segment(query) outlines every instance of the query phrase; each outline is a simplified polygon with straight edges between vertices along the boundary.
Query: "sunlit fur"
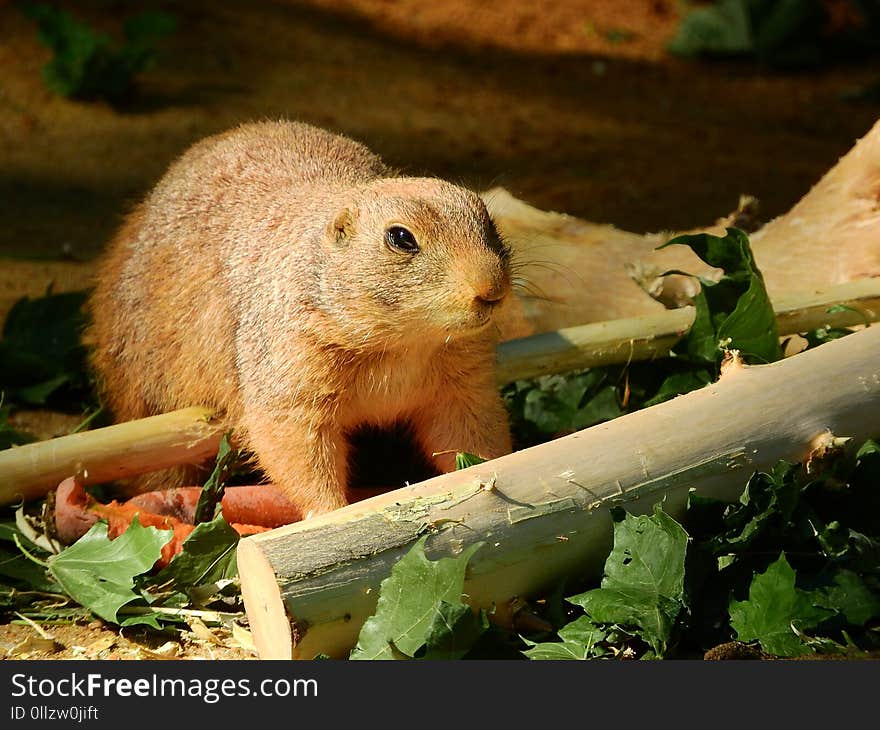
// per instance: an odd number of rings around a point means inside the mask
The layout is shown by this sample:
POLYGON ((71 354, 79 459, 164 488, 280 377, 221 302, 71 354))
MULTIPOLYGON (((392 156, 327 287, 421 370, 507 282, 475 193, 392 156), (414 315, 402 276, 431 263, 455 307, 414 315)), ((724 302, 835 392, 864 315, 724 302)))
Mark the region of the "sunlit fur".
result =
MULTIPOLYGON (((507 417, 495 385, 493 313, 511 289, 509 255, 478 195, 438 179, 398 177, 361 144, 303 124, 263 121, 201 141, 175 162, 145 201, 132 212, 112 242, 99 269, 91 303, 93 358, 106 401, 119 421, 200 403, 221 411, 239 446, 254 453, 256 462, 306 514, 326 511, 345 504, 348 456, 347 432, 362 424, 409 421, 426 454, 462 450, 493 458, 511 450, 507 417), (404 254, 387 246, 383 232, 392 224, 409 228, 421 248, 417 254, 404 254)), ((440 471, 452 469, 453 454, 443 453, 432 458, 440 471)), ((167 475, 142 481, 141 487, 168 484, 167 475)))

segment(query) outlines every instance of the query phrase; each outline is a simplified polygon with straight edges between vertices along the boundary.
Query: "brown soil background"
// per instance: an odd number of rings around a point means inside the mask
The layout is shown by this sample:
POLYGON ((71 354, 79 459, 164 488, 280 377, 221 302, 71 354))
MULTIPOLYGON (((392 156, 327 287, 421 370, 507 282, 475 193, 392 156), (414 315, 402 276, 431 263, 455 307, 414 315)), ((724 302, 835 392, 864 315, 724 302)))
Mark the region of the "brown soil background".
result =
MULTIPOLYGON (((162 44, 163 54, 141 81, 137 97, 123 109, 54 97, 41 82, 40 70, 51 54, 39 43, 34 25, 5 0, 0 2, 0 256, 44 260, 30 264, 0 262, 0 293, 41 289, 60 275, 46 259, 88 261, 98 254, 127 209, 155 183, 171 160, 197 139, 250 119, 287 117, 310 122, 360 139, 406 173, 442 176, 481 190, 499 184, 534 205, 639 232, 687 228, 707 223, 733 209, 741 192, 758 197, 765 220, 785 212, 880 116, 880 104, 848 101, 845 95, 880 79, 880 61, 831 66, 811 73, 780 73, 737 62, 691 62, 672 57, 665 50, 686 3, 669 0, 581 0, 544 4, 530 0, 421 2, 417 0, 277 0, 273 2, 151 2, 178 17, 179 30, 162 44)), ((50 627, 65 650, 52 656, 145 657, 135 634, 118 637, 94 626, 50 627)), ((143 4, 106 1, 64 4, 108 32, 118 31, 120 18, 143 4)), ((7 652, 33 629, 12 625, 0 627, 0 655, 7 652)), ((248 656, 238 649, 206 649, 210 644, 186 644, 183 656, 248 656)))
MULTIPOLYGON (((841 95, 879 78, 880 63, 839 66, 816 73, 776 74, 741 63, 696 63, 671 57, 663 48, 678 24, 681 3, 670 0, 577 0, 548 4, 527 2, 345 0, 149 3, 173 11, 180 23, 155 67, 143 75, 139 97, 125 109, 55 98, 43 85, 39 71, 51 54, 39 44, 33 24, 8 2, 0 4, 0 254, 88 259, 98 253, 126 210, 152 186, 173 158, 195 140, 249 119, 291 117, 357 137, 407 173, 440 175, 482 189, 498 183, 534 205, 641 232, 690 227, 711 221, 734 207, 741 192, 757 196, 769 218, 787 210, 880 117, 880 105, 848 102, 841 95), (634 34, 626 41, 609 40, 621 31, 634 34)), ((103 1, 70 3, 79 14, 110 32, 119 29, 118 17, 139 4, 103 1)))

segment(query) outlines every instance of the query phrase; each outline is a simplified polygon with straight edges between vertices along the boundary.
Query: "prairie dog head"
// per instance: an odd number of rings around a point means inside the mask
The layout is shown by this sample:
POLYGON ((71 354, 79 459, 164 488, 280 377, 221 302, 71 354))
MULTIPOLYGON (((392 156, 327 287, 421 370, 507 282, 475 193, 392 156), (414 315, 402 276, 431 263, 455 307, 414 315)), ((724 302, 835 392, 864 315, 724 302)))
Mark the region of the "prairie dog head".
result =
POLYGON ((492 326, 495 311, 508 295, 511 287, 509 251, 500 238, 482 200, 476 194, 447 182, 429 178, 387 178, 376 180, 347 192, 326 229, 318 301, 321 310, 333 315, 339 332, 355 343, 388 342, 426 343, 473 336, 492 326))

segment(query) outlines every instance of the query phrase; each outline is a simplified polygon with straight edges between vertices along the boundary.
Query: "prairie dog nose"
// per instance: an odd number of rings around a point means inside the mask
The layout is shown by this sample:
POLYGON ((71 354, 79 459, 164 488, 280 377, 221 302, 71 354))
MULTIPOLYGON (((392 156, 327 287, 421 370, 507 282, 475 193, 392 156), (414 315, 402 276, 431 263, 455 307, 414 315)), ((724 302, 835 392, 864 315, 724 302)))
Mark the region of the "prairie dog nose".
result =
POLYGON ((477 280, 474 287, 475 293, 475 300, 481 304, 495 304, 501 301, 508 293, 510 289, 510 279, 508 274, 505 272, 486 276, 477 280))

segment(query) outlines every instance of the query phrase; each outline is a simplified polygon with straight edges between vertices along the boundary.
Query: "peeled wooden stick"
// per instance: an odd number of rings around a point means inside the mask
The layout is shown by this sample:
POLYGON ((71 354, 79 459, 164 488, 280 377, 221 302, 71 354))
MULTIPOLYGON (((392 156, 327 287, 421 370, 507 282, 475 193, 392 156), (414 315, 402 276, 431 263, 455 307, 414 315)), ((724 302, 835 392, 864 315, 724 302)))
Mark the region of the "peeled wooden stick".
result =
MULTIPOLYGON (((585 368, 664 357, 692 325, 694 313, 692 306, 637 317, 588 324, 503 342, 497 348, 497 382, 502 385, 515 380, 585 368)), ((880 277, 858 280, 809 293, 780 297, 775 303, 779 335, 788 335, 813 330, 821 326, 844 327, 880 320, 880 277)))
POLYGON ((183 464, 197 464, 216 456, 222 433, 219 425, 212 420, 212 410, 200 407, 192 407, 156 416, 16 447, 0 451, 0 505, 42 497, 67 477, 78 475, 82 484, 101 483, 183 464))
POLYGON ((779 335, 788 335, 810 331, 822 327, 846 327, 880 321, 880 275, 815 290, 812 294, 801 293, 780 295, 772 300, 776 316, 779 335))
POLYGON ((430 533, 425 549, 431 558, 455 554, 476 542, 484 542, 472 559, 464 590, 471 605, 488 608, 497 622, 510 620, 511 598, 538 596, 566 575, 583 577, 598 572, 611 542, 610 506, 623 505, 632 512, 646 512, 661 498, 668 513, 680 516, 690 487, 720 499, 735 499, 752 471, 769 469, 778 459, 801 461, 828 435, 852 437, 851 445, 880 434, 880 327, 872 327, 768 366, 728 366, 719 382, 689 394, 548 443, 347 506, 339 510, 240 541, 238 561, 245 604, 257 649, 262 658, 309 658, 321 653, 343 657, 353 646, 362 624, 375 608, 378 586, 396 561, 423 533, 430 533))

